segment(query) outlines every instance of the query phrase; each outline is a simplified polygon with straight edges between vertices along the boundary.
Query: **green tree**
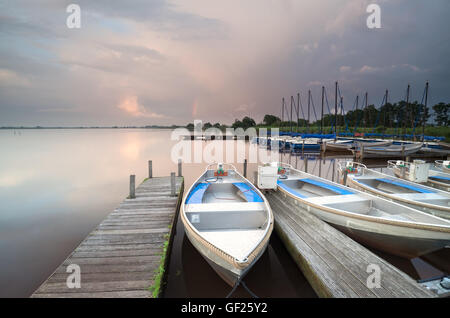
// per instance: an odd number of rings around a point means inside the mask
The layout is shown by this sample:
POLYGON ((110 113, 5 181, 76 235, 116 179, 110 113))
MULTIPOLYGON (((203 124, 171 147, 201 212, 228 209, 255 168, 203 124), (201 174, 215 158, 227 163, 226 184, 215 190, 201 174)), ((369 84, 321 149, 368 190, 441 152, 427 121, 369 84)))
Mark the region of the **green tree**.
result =
POLYGON ((440 102, 432 107, 435 113, 435 117, 437 126, 448 126, 450 123, 449 115, 450 111, 450 104, 446 104, 442 102, 440 102))
POLYGON ((266 125, 270 126, 277 123, 281 121, 280 118, 273 115, 266 114, 264 117, 263 122, 264 125, 266 125))
POLYGON ((256 124, 255 120, 247 116, 245 116, 242 120, 242 124, 244 129, 245 129, 256 126, 256 124))
POLYGON ((235 122, 234 122, 231 127, 234 129, 240 128, 244 128, 243 124, 240 120, 236 119, 235 118, 235 122))

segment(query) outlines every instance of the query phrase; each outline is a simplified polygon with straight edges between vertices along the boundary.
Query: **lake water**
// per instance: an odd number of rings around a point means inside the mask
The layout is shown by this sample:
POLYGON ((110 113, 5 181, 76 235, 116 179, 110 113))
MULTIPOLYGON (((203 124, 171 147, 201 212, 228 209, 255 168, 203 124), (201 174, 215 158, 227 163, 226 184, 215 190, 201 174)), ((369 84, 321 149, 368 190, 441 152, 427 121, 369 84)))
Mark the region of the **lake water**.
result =
MULTIPOLYGON (((153 160, 153 176, 166 176, 177 169, 176 165, 171 159, 171 150, 176 141, 170 141, 171 131, 143 129, 101 129, 43 130, 0 130, 0 254, 0 297, 28 297, 57 267, 96 226, 128 195, 129 175, 134 173, 138 184, 147 176, 147 161, 153 160)), ((165 293, 166 297, 223 297, 231 290, 206 263, 185 237, 182 225, 179 221, 169 268, 168 283, 165 293)), ((315 297, 314 293, 276 235, 274 235, 266 252, 246 278, 246 283, 259 297, 315 297)), ((438 270, 419 260, 411 262, 378 253, 411 275, 422 278, 438 274, 438 270)), ((318 159, 312 157, 308 162, 308 171, 335 181, 335 158, 318 159)), ((186 189, 190 186, 206 167, 204 163, 182 164, 186 189)), ((283 160, 301 168, 305 165, 303 159, 297 156, 283 155, 283 160)), ((251 181, 257 163, 250 163, 248 169, 248 176, 251 181)), ((249 296, 243 289, 237 289, 235 296, 249 296)), ((242 163, 236 163, 236 167, 242 172, 242 163)), ((244 145, 248 152, 249 142, 244 145)))

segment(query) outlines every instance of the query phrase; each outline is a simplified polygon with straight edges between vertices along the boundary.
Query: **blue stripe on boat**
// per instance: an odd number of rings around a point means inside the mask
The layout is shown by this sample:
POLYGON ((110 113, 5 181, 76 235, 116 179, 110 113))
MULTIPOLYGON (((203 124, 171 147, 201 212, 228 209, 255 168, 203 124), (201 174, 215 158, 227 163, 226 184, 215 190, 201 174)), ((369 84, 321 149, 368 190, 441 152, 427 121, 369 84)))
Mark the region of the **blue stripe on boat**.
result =
POLYGON ((395 181, 390 179, 384 178, 380 178, 375 180, 379 181, 392 184, 395 185, 405 188, 421 193, 435 193, 435 191, 433 191, 416 187, 415 186, 400 182, 395 181))
POLYGON ((277 182, 277 185, 289 193, 295 196, 302 198, 308 198, 304 195, 303 195, 300 193, 289 187, 281 181, 279 179, 277 182))
POLYGON ((299 181, 300 181, 314 185, 330 190, 336 193, 341 195, 345 195, 354 194, 354 192, 332 185, 316 180, 308 178, 304 179, 300 179, 299 181))
POLYGON ((247 184, 243 182, 238 182, 240 183, 233 183, 245 196, 248 202, 264 202, 263 200, 256 191, 255 191, 247 184))
POLYGON ((210 184, 208 183, 198 183, 195 188, 192 189, 187 199, 186 200, 185 204, 201 204, 202 202, 203 196, 210 184))

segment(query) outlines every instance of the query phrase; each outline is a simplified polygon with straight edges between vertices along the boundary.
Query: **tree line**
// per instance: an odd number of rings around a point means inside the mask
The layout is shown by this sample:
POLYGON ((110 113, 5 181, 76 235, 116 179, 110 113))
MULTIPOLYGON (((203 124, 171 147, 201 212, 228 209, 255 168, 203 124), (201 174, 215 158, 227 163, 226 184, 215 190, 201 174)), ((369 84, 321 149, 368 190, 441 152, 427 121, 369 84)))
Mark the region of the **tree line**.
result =
MULTIPOLYGON (((378 109, 373 105, 369 105, 362 109, 356 109, 348 111, 343 115, 342 111, 336 116, 333 114, 324 114, 323 119, 323 124, 320 118, 309 123, 307 120, 300 118, 296 121, 282 120, 277 116, 269 114, 265 115, 261 123, 257 124, 255 120, 246 115, 242 120, 236 119, 233 124, 229 126, 218 123, 212 124, 208 122, 203 125, 202 129, 207 129, 213 127, 223 130, 229 127, 246 129, 252 127, 259 127, 263 126, 276 127, 321 127, 334 127, 336 120, 338 127, 345 127, 345 130, 354 131, 364 128, 373 128, 380 127, 396 129, 400 132, 413 127, 419 128, 424 124, 427 126, 434 126, 447 127, 450 123, 450 103, 444 103, 442 102, 432 106, 434 121, 429 123, 431 116, 430 109, 420 104, 416 101, 411 103, 406 103, 406 101, 402 101, 395 103, 387 103, 378 109)), ((194 128, 194 124, 190 123, 186 127, 192 131, 194 128)))

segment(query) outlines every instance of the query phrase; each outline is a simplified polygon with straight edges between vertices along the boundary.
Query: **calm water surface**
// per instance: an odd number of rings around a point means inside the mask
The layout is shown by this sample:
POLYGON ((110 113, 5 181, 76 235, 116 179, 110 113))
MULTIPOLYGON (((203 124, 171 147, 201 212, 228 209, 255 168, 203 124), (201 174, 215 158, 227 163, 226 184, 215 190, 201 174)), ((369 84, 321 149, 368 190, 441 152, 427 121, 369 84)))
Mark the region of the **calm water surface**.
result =
MULTIPOLYGON (((147 177, 147 160, 153 160, 154 176, 166 176, 176 169, 176 165, 170 159, 171 148, 177 141, 171 141, 169 130, 120 129, 44 130, 0 130, 0 201, 0 297, 28 297, 102 220, 127 196, 129 175, 135 174, 138 183, 147 177)), ((185 236, 182 224, 178 222, 168 274, 168 282, 165 292, 165 297, 224 297, 231 289, 215 273, 192 246, 185 236)), ((285 249, 277 236, 273 234, 267 251, 245 279, 249 288, 260 297, 315 297, 315 294, 285 249)), ((425 278, 441 274, 440 270, 421 259, 410 261, 373 251, 416 278, 425 278)), ((312 156, 308 161, 308 172, 336 181, 337 172, 334 158, 318 159, 312 156)), ((204 170, 206 164, 184 164, 185 188, 189 187, 204 170)), ((298 156, 283 155, 282 160, 304 170, 304 159, 298 156)), ((251 181, 256 164, 249 164, 248 175, 251 181)), ((249 296, 244 290, 238 289, 234 296, 249 296)), ((242 173, 242 164, 235 165, 242 173)))

